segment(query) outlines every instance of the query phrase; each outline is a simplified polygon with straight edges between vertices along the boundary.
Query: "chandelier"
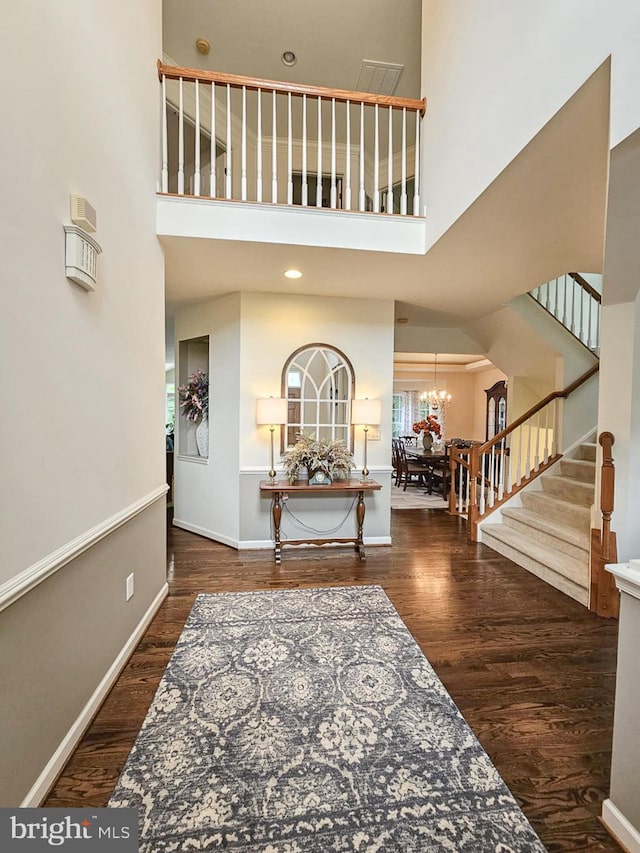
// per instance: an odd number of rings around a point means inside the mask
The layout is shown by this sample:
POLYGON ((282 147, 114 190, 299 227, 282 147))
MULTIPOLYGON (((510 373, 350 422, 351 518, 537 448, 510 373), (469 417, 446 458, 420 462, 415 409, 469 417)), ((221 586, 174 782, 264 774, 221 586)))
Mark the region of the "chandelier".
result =
POLYGON ((428 402, 430 409, 444 411, 451 401, 453 396, 443 388, 438 388, 437 381, 437 365, 438 355, 436 352, 434 362, 434 369, 433 388, 429 391, 423 392, 420 396, 421 402, 428 402))

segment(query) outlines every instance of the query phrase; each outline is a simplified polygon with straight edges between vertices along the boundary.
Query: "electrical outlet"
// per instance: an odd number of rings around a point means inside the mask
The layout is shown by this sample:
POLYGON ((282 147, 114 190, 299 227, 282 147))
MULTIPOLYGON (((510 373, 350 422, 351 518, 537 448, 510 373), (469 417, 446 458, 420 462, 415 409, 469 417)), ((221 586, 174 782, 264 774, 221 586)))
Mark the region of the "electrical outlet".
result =
POLYGON ((130 600, 134 594, 134 573, 131 573, 126 579, 126 601, 130 600))

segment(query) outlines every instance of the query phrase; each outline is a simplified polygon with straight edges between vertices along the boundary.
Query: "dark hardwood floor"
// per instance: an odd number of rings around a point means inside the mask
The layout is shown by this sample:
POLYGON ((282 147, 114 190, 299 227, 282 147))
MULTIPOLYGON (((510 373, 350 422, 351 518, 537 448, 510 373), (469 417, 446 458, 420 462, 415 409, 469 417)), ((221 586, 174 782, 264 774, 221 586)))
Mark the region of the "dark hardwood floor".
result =
POLYGON ((381 584, 524 810, 549 851, 620 851, 598 820, 602 801, 608 794, 616 660, 617 622, 592 616, 584 608, 483 545, 468 543, 463 522, 441 510, 405 510, 392 512, 393 547, 368 548, 366 564, 359 561, 351 549, 284 550, 282 567, 275 567, 271 552, 239 552, 176 528, 168 531, 168 573, 170 594, 55 785, 45 806, 105 806, 140 726, 197 593, 272 588, 364 584, 381 584))

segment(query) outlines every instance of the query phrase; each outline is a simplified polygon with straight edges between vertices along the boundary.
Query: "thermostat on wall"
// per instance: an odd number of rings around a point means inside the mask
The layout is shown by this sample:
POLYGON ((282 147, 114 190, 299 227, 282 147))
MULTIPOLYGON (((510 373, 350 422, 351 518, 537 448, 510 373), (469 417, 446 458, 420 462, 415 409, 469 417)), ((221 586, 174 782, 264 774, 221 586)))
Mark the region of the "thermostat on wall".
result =
POLYGON ((71 214, 70 217, 73 224, 81 228, 85 231, 91 233, 95 232, 97 227, 97 215, 95 210, 86 199, 80 196, 71 194, 70 199, 71 214))

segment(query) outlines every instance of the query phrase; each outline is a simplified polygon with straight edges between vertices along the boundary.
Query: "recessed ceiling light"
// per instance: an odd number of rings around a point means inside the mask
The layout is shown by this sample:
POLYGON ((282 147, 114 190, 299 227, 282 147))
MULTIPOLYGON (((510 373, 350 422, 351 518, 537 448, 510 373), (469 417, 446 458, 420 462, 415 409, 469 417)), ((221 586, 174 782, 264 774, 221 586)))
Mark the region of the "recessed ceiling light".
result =
POLYGON ((297 58, 295 52, 288 50, 283 53, 281 58, 284 65, 289 66, 294 66, 297 62, 297 58))
POLYGON ((302 277, 302 272, 296 269, 290 268, 292 269, 287 269, 284 273, 284 277, 291 279, 298 279, 302 277))

